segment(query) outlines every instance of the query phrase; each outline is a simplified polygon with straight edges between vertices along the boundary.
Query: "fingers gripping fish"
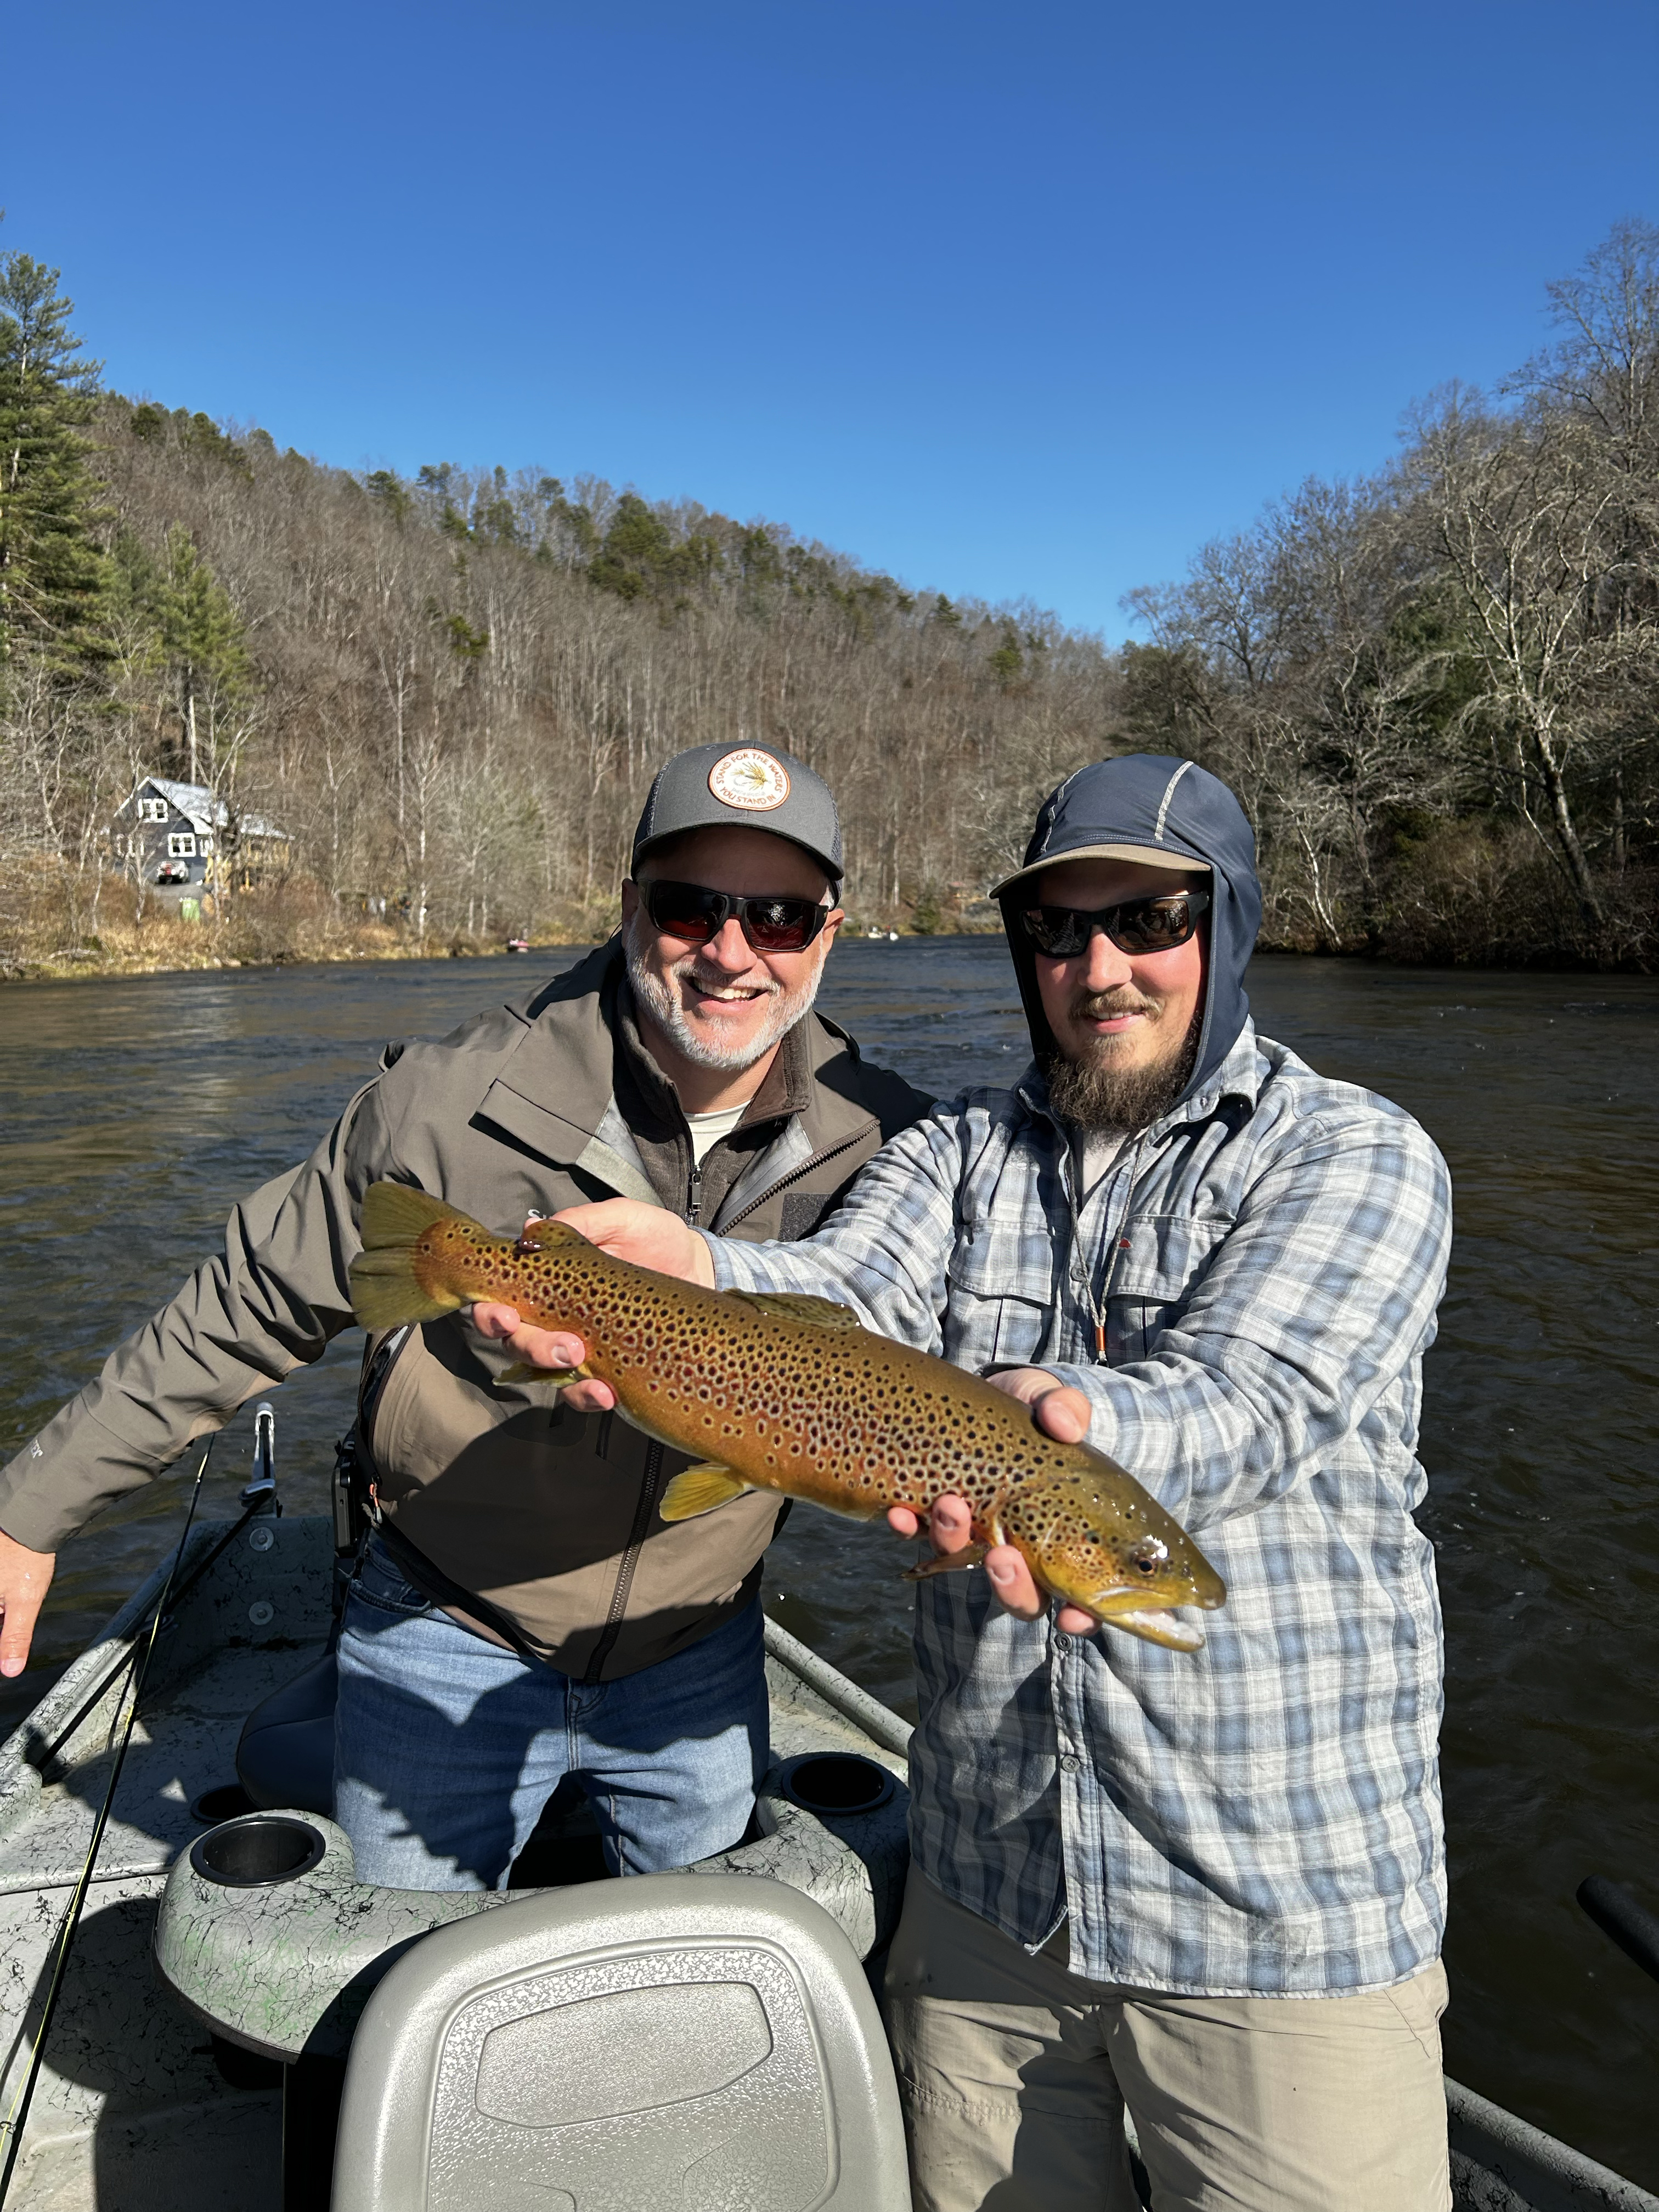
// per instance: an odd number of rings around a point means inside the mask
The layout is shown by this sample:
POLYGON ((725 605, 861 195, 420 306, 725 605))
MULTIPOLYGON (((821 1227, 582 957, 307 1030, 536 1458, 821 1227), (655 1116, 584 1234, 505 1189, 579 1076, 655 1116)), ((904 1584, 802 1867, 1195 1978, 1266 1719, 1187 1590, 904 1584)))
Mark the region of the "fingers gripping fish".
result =
POLYGON ((693 1518, 752 1488, 769 1490, 868 1521, 900 1504, 923 1515, 946 1492, 963 1496, 974 1516, 969 1549, 913 1571, 919 1576, 979 1563, 991 1545, 1012 1544, 1044 1590, 1109 1626, 1177 1650, 1197 1650, 1204 1639, 1168 1608, 1219 1607, 1226 1595, 1221 1579, 1178 1525, 1121 1466, 1084 1444, 1058 1443, 1035 1428, 1028 1407, 979 1378, 866 1330, 849 1309, 804 1295, 712 1291, 616 1260, 562 1223, 535 1221, 520 1239, 497 1237, 441 1200, 401 1183, 378 1182, 365 1194, 362 1251, 349 1271, 356 1316, 370 1329, 434 1318, 477 1301, 509 1304, 533 1327, 580 1336, 588 1356, 570 1371, 514 1369, 502 1381, 604 1380, 634 1425, 700 1462, 672 1480, 658 1509, 665 1522, 693 1518))

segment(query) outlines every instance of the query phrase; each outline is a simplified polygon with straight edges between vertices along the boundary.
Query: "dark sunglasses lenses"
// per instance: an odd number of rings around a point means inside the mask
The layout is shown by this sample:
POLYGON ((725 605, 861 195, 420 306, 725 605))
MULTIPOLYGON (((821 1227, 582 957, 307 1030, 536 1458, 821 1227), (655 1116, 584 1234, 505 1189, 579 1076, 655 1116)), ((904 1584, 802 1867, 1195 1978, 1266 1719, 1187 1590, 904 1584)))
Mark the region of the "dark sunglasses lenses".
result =
POLYGON ((732 902, 740 908, 740 922, 749 943, 757 951, 791 951, 802 950, 819 934, 826 910, 813 902, 781 896, 732 902))
POLYGON ((1135 954, 1165 950, 1184 944, 1194 934, 1199 917, 1208 904, 1208 893, 1193 892, 1133 902, 1093 912, 1049 906, 1027 911, 1023 917, 1026 933, 1040 951, 1052 957, 1073 957, 1085 951, 1097 924, 1119 949, 1135 954))
POLYGON ((781 952, 799 951, 814 940, 823 927, 826 909, 809 900, 784 896, 744 897, 720 893, 693 884, 659 881, 646 887, 643 901, 654 927, 694 945, 706 943, 716 934, 730 915, 736 912, 747 942, 757 951, 781 952))

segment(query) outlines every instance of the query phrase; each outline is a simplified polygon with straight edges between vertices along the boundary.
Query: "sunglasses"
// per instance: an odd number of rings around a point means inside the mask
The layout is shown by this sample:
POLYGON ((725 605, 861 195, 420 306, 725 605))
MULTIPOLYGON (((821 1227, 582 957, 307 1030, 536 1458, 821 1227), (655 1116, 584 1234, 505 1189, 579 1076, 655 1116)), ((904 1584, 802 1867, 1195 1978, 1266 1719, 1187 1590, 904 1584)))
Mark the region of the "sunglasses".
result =
POLYGON ((1075 957, 1085 951, 1097 927, 1120 950, 1133 954, 1155 952, 1176 947, 1190 940, 1211 902, 1208 891, 1195 890, 1140 898, 1093 911, 1046 906, 1024 911, 1020 917, 1027 935, 1042 953, 1054 959, 1075 957))
POLYGON ((641 887, 641 902, 654 928, 696 945, 709 942, 734 914, 750 948, 760 953, 787 953, 803 951, 821 933, 830 910, 810 899, 788 896, 744 896, 723 893, 689 883, 654 881, 641 887))

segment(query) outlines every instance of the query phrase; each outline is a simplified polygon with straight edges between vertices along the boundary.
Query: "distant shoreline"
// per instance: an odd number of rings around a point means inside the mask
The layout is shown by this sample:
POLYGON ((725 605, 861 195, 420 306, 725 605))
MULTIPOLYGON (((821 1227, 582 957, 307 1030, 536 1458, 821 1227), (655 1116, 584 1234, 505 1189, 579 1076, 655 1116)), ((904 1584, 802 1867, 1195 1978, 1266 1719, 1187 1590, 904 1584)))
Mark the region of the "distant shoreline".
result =
MULTIPOLYGON (((91 951, 83 958, 64 955, 52 961, 33 960, 9 969, 0 965, 0 988, 243 970, 438 962, 446 959, 483 962, 520 961, 532 966, 538 954, 589 951, 604 939, 592 934, 536 940, 524 954, 509 953, 505 946, 357 948, 337 952, 276 953, 267 957, 216 957, 151 960, 91 951)), ((1259 944, 1255 952, 1285 957, 1334 959, 1357 964, 1480 974, 1651 975, 1650 967, 1607 967, 1560 957, 1522 963, 1413 961, 1358 948, 1335 951, 1279 944, 1259 944)), ((904 945, 981 941, 1003 934, 998 930, 900 932, 896 941, 904 945)), ((892 942, 884 932, 874 939, 860 930, 846 932, 844 943, 892 942)))

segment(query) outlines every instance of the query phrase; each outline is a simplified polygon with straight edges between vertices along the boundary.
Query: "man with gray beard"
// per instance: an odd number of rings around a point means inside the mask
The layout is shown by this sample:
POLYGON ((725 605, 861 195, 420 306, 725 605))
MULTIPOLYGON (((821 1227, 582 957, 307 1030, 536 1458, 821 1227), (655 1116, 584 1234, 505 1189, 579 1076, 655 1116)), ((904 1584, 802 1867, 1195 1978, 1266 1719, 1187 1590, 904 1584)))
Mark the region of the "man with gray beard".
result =
MULTIPOLYGON (((839 923, 842 848, 835 799, 811 768, 775 749, 728 744, 682 752, 658 774, 636 830, 619 935, 522 1003, 487 1012, 436 1043, 397 1043, 309 1161, 234 1209, 226 1247, 0 1474, 0 1672, 20 1672, 58 1542, 353 1326, 348 1278, 364 1190, 383 1176, 413 1183, 501 1231, 579 1202, 623 1195, 743 1242, 809 1234, 886 1139, 920 1118, 928 1103, 811 1010, 839 923)), ((505 1309, 483 1307, 368 1340, 351 1455, 364 1522, 334 1656, 301 1681, 238 1754, 254 1802, 331 1812, 351 1837, 359 1880, 409 1888, 501 1887, 554 1796, 586 1797, 612 1873, 656 1871, 702 1858, 741 1839, 769 1753, 759 1589, 762 1555, 781 1518, 777 1500, 747 1500, 707 1521, 665 1525, 656 1504, 688 1459, 609 1415, 578 1413, 544 1385, 510 1381, 505 1309)))

